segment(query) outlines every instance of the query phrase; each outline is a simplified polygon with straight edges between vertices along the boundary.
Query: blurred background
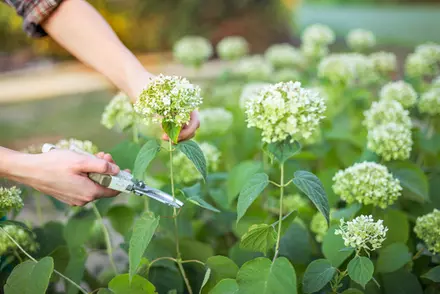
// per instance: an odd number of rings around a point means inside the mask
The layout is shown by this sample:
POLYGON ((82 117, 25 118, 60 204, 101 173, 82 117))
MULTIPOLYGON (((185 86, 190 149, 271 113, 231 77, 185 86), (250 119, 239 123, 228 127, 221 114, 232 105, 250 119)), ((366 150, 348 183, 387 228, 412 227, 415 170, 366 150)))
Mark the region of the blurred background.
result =
MULTIPOLYGON (((263 53, 270 44, 288 42, 298 46, 300 33, 304 27, 316 23, 326 24, 335 30, 339 40, 334 46, 342 51, 344 46, 343 38, 350 29, 359 28, 371 30, 377 37, 379 48, 396 52, 400 61, 417 44, 429 41, 440 42, 438 30, 440 26, 440 0, 434 0, 223 0, 92 0, 91 2, 111 25, 125 44, 136 53, 147 68, 154 73, 179 74, 200 82, 213 77, 223 63, 213 60, 197 71, 186 68, 174 62, 170 52, 174 42, 185 35, 200 35, 209 39, 214 45, 225 36, 240 35, 246 38, 250 44, 252 53, 263 53)), ((32 144, 51 142, 70 137, 93 140, 101 149, 105 150, 121 140, 121 136, 100 126, 100 116, 105 106, 116 91, 103 77, 77 62, 65 51, 47 38, 37 40, 28 38, 21 29, 21 20, 9 6, 0 3, 0 145, 16 149, 22 149, 32 144)))

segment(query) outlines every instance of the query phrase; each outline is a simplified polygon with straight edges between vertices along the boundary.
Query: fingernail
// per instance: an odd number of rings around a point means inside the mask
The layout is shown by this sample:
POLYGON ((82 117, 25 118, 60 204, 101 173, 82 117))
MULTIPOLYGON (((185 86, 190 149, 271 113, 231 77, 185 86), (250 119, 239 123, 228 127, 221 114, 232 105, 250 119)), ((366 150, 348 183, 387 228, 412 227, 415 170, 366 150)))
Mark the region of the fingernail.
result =
POLYGON ((120 170, 118 166, 113 164, 111 164, 112 173, 117 174, 120 170))

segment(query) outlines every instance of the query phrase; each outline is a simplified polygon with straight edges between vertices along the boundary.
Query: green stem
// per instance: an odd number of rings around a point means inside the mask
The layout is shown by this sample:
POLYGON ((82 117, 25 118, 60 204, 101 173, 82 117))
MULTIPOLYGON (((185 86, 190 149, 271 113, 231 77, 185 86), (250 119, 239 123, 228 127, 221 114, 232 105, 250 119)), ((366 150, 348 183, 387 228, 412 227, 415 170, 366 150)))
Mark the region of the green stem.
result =
POLYGON ((44 224, 43 223, 42 211, 41 206, 41 194, 39 193, 35 193, 35 203, 36 207, 37 217, 39 224, 40 225, 44 224))
POLYGON ((115 263, 113 257, 113 251, 109 233, 104 223, 101 215, 94 202, 92 206, 92 207, 96 217, 100 223, 105 239, 107 255, 108 255, 109 261, 113 270, 116 276, 117 274, 118 276, 118 271, 115 263))
POLYGON ((16 250, 14 250, 13 253, 15 257, 16 257, 20 264, 21 263, 24 261, 22 259, 16 250))
POLYGON ((137 124, 133 124, 132 128, 133 142, 135 143, 139 143, 139 136, 138 129, 136 125, 137 124))
MULTIPOLYGON (((31 256, 28 252, 23 249, 13 237, 9 235, 7 231, 5 231, 1 226, 0 229, 3 233, 7 234, 6 235, 20 250, 24 254, 31 260, 36 263, 38 262, 36 259, 31 256)), ((87 294, 89 293, 85 290, 79 285, 69 278, 54 269, 54 272, 61 277, 73 285, 81 292, 85 294, 87 294)))
POLYGON ((283 213, 283 206, 284 186, 284 163, 282 163, 280 167, 280 174, 281 172, 280 181, 280 202, 279 215, 278 228, 276 244, 274 258, 273 257, 273 262, 275 261, 278 256, 281 236, 281 232, 283 213))
POLYGON ((417 259, 421 256, 424 251, 424 248, 422 248, 413 256, 412 260, 416 260, 417 259))
POLYGON ((338 293, 338 289, 340 288, 340 284, 345 276, 347 275, 347 270, 346 270, 342 272, 339 272, 337 276, 335 278, 335 282, 331 284, 332 291, 335 293, 338 293))
POLYGON ((205 263, 201 261, 197 260, 185 260, 180 262, 183 264, 188 263, 197 263, 201 265, 205 266, 205 263))

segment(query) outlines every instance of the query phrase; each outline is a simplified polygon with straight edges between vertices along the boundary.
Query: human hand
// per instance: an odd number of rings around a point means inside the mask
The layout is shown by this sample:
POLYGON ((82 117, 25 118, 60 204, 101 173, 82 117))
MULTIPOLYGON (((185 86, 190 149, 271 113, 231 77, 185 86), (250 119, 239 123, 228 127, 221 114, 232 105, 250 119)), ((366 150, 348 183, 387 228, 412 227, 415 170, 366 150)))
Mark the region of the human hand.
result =
MULTIPOLYGON (((197 110, 194 111, 190 113, 190 120, 187 124, 183 126, 178 138, 178 142, 188 140, 194 137, 195 135, 196 130, 198 129, 200 125, 199 114, 197 110)), ((169 141, 169 137, 167 134, 163 134, 162 139, 166 141, 169 141)))
POLYGON ((82 206, 97 199, 107 197, 113 197, 119 194, 119 192, 106 188, 95 183, 87 177, 87 173, 91 172, 115 175, 120 171, 119 167, 115 164, 110 154, 98 153, 96 157, 92 157, 65 150, 54 150, 47 153, 32 155, 27 154, 22 158, 25 162, 17 180, 34 188, 39 191, 52 196, 61 201, 70 205, 77 206, 82 206))

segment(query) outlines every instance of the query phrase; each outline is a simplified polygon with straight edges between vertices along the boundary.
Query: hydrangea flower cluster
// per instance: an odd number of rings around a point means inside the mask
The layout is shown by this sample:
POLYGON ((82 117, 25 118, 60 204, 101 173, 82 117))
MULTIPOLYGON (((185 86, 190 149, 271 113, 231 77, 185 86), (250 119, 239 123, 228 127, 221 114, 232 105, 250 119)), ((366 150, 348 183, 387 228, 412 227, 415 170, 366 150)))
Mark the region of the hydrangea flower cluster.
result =
POLYGON ((282 82, 296 81, 300 79, 300 74, 297 70, 289 68, 283 68, 273 73, 272 78, 272 79, 275 83, 282 82))
POLYGON ((368 131, 367 142, 367 147, 372 151, 381 156, 385 161, 396 160, 404 160, 409 158, 412 148, 413 141, 412 138, 411 129, 405 125, 394 123, 390 123, 382 125, 368 131))
POLYGON ((439 62, 440 62, 440 45, 435 43, 426 43, 420 45, 416 47, 415 54, 419 55, 425 59, 431 64, 434 65, 439 62))
POLYGON ((414 232, 416 233, 417 237, 424 241, 428 249, 435 254, 440 253, 440 211, 434 208, 434 211, 430 213, 423 216, 417 218, 415 227, 414 228, 414 232))
POLYGON ((232 125, 233 121, 233 117, 232 113, 223 108, 207 108, 209 109, 204 109, 199 112, 200 122, 201 122, 200 127, 198 131, 198 135, 204 136, 209 135, 214 135, 216 136, 224 134, 232 125))
POLYGON ((190 119, 190 113, 196 109, 202 102, 201 91, 199 87, 190 83, 187 79, 176 76, 165 76, 161 74, 152 79, 151 81, 142 92, 134 106, 135 111, 139 114, 145 123, 160 123, 165 122, 172 123, 179 126, 188 123, 190 119))
MULTIPOLYGON (((302 211, 311 209, 310 208, 310 204, 309 200, 299 194, 295 194, 291 195, 286 195, 283 199, 283 213, 286 214, 294 210, 302 211)), ((279 207, 279 205, 276 206, 279 207)))
POLYGON ((300 49, 303 56, 309 60, 318 60, 322 58, 327 55, 328 55, 329 51, 328 47, 323 45, 312 43, 303 43, 300 49))
POLYGON ((388 75, 391 73, 395 72, 397 69, 397 58, 395 54, 393 53, 381 51, 380 52, 376 52, 369 55, 369 57, 371 61, 376 72, 382 75, 388 75))
POLYGON ((210 42, 205 38, 197 36, 186 36, 181 39, 174 44, 173 51, 174 57, 180 62, 185 65, 190 66, 199 67, 211 57, 213 53, 213 48, 210 42))
POLYGON ((410 53, 407 57, 405 61, 405 71, 408 76, 415 78, 422 78, 426 76, 430 76, 436 73, 436 65, 431 63, 430 61, 420 54, 414 53, 410 53))
POLYGON ((372 162, 364 162, 362 163, 357 163, 347 169, 338 171, 333 178, 334 183, 332 188, 335 193, 348 203, 358 202, 367 205, 371 204, 383 208, 383 209, 395 202, 401 194, 402 188, 398 179, 395 179, 385 166, 372 162))
POLYGON ((303 43, 310 44, 323 45, 327 46, 335 41, 335 35, 331 28, 325 25, 321 24, 317 24, 311 25, 306 28, 303 32, 301 38, 303 43))
POLYGON ((418 103, 418 108, 420 112, 425 114, 432 115, 436 115, 440 114, 440 87, 438 88, 435 87, 421 95, 420 99, 418 103))
MULTIPOLYGON (((20 226, 12 225, 6 225, 1 227, 24 249, 29 252, 34 252, 38 250, 38 245, 35 240, 36 236, 32 233, 27 231, 20 226)), ((10 252, 16 250, 16 246, 6 234, 0 229, 0 256, 5 255, 10 252)))
POLYGON ((265 59, 259 55, 253 55, 255 56, 250 56, 242 58, 237 64, 234 70, 235 74, 240 77, 247 79, 249 81, 266 81, 270 80, 270 78, 273 72, 273 68, 271 64, 265 59))
POLYGON ((246 108, 248 127, 255 127, 262 130, 262 141, 269 143, 286 140, 290 135, 292 141, 306 139, 310 137, 318 126, 322 118, 326 108, 324 101, 317 92, 302 88, 300 82, 287 82, 268 86, 259 92, 258 96, 247 103, 246 108))
POLYGON ((403 81, 398 81, 394 82, 391 82, 382 87, 380 94, 380 99, 387 100, 394 100, 398 102, 405 108, 409 108, 413 106, 417 101, 417 94, 413 87, 409 84, 403 81))
POLYGON ((128 96, 121 92, 115 96, 105 108, 101 118, 101 124, 109 129, 116 127, 120 130, 124 130, 132 126, 135 122, 135 118, 136 114, 134 111, 133 106, 128 96))
POLYGON ((259 96, 259 92, 266 87, 272 85, 268 83, 249 83, 244 86, 241 95, 240 94, 239 104, 242 109, 245 109, 246 107, 247 102, 259 96))
POLYGON ((318 212, 317 211, 312 218, 310 225, 310 229, 314 234, 315 232, 315 238, 317 242, 321 243, 329 228, 326 220, 322 213, 318 212))
POLYGON ((379 220, 375 222, 372 216, 361 215, 350 221, 345 222, 342 218, 340 222, 340 227, 335 232, 336 235, 341 235, 344 241, 344 246, 356 248, 357 253, 364 249, 367 254, 371 251, 373 251, 380 248, 385 240, 388 229, 387 227, 383 225, 383 220, 379 220))
MULTIPOLYGON (((198 172, 193 163, 182 153, 177 153, 173 158, 172 164, 175 169, 175 174, 174 176, 177 182, 182 183, 189 183, 201 179, 202 175, 198 172)), ((204 142, 199 145, 204 154, 206 160, 207 168, 210 172, 214 172, 218 170, 221 153, 216 147, 210 144, 204 142)))
POLYGON ((302 67, 304 64, 304 60, 303 56, 300 51, 293 46, 287 43, 281 44, 275 44, 269 47, 265 53, 265 57, 275 68, 298 67, 302 67))
POLYGON ((349 32, 347 36, 346 40, 348 47, 355 51, 356 51, 360 52, 373 47, 376 45, 376 38, 374 34, 370 31, 363 29, 354 29, 349 32))
POLYGON ((23 207, 23 202, 21 196, 20 198, 21 192, 21 190, 14 186, 15 187, 8 188, 0 187, 0 216, 2 211, 6 212, 12 209, 16 209, 17 210, 23 207))
POLYGON ((235 60, 244 56, 248 54, 249 48, 248 42, 244 38, 240 36, 229 36, 224 38, 218 43, 216 48, 218 53, 219 57, 224 60, 235 60))
POLYGON ((384 124, 391 123, 393 122, 399 124, 406 126, 409 128, 413 125, 410 118, 409 111, 404 109, 402 105, 398 102, 393 100, 382 100, 377 102, 373 102, 369 110, 364 112, 365 119, 363 123, 366 127, 370 130, 384 124))
POLYGON ((70 139, 64 139, 59 141, 55 144, 57 148, 70 150, 79 149, 89 153, 94 154, 98 153, 99 151, 98 147, 88 140, 83 141, 72 138, 70 139))

